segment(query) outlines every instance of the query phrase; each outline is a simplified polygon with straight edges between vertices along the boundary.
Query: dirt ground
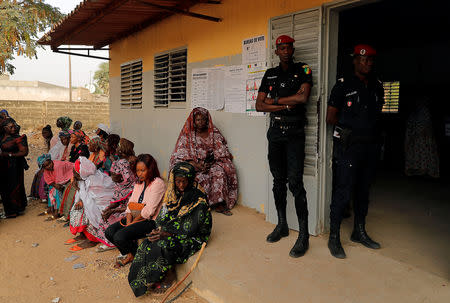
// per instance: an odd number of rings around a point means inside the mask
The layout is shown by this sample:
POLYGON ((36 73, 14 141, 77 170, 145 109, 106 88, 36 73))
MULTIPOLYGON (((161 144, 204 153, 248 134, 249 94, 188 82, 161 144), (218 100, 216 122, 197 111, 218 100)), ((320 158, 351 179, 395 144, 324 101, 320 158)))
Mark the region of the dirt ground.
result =
MULTIPOLYGON (((129 286, 127 280, 129 265, 120 269, 114 269, 114 259, 120 253, 116 250, 98 253, 93 248, 74 253, 69 251, 69 246, 63 244, 72 236, 68 229, 55 221, 44 222, 45 217, 36 216, 45 209, 45 205, 39 201, 30 201, 25 214, 15 219, 0 219, 0 302, 19 302, 51 302, 56 298, 60 298, 59 303, 77 303, 106 302, 110 303, 145 302, 160 302, 163 296, 149 295, 136 299, 129 286), (76 264, 83 264, 86 268, 76 269, 72 268, 76 264), (69 260, 65 258, 77 256, 76 260, 69 260)), ((43 142, 38 133, 32 134, 28 133, 30 153, 27 158, 30 168, 25 174, 25 184, 28 195, 32 180, 37 168, 36 161, 37 157, 45 151, 43 142)), ((174 302, 192 303, 196 302, 205 303, 206 301, 200 298, 192 290, 188 290, 174 302)), ((175 291, 176 295, 183 288, 181 287, 175 291)))

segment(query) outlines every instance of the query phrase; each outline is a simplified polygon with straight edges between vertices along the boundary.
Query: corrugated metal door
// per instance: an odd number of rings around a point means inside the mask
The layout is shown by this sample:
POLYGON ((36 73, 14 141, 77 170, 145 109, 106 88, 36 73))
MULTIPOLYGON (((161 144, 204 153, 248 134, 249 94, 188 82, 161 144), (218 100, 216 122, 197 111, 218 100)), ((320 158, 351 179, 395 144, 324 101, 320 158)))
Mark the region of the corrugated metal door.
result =
MULTIPOLYGON (((304 182, 307 193, 309 213, 309 228, 311 234, 317 234, 319 230, 318 225, 319 212, 318 189, 318 176, 319 114, 320 83, 321 33, 322 8, 316 8, 290 14, 274 18, 270 20, 269 38, 269 66, 275 66, 279 64, 279 60, 275 53, 276 46, 275 41, 278 36, 283 34, 291 36, 295 39, 294 48, 295 46, 294 61, 299 61, 307 63, 313 71, 313 86, 307 106, 307 116, 308 122, 305 128, 306 139, 305 152, 305 159, 304 182)), ((295 209, 293 205, 293 198, 290 194, 288 197, 288 221, 291 228, 298 229, 298 223, 295 214, 295 209)), ((269 191, 270 199, 268 217, 269 221, 276 223, 277 219, 271 191, 269 191)))

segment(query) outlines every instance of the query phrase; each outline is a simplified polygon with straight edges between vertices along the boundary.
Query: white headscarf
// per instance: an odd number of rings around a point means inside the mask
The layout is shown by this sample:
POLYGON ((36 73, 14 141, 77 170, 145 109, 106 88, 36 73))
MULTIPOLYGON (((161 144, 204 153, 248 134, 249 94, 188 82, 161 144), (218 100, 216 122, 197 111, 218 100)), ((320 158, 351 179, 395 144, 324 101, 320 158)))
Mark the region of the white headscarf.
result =
POLYGON ((102 123, 100 123, 99 125, 98 123, 98 128, 104 131, 109 135, 111 132, 110 128, 106 125, 102 123))
POLYGON ((84 157, 80 157, 80 175, 83 180, 79 182, 79 197, 83 202, 85 213, 89 221, 94 227, 98 228, 101 218, 102 212, 109 204, 112 198, 114 191, 114 183, 108 175, 99 171, 91 161, 84 157))

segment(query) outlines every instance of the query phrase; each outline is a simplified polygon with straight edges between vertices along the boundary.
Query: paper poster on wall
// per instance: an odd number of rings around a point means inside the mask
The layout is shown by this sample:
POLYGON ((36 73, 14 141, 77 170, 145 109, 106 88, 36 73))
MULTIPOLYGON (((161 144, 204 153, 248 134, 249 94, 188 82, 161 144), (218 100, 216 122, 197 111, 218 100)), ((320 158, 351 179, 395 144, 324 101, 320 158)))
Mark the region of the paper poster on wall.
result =
POLYGON ((225 72, 224 76, 225 82, 224 96, 225 100, 225 111, 233 113, 246 113, 246 85, 247 73, 245 65, 237 65, 235 66, 228 66, 225 68, 225 72))
POLYGON ((252 64, 260 62, 266 62, 266 40, 264 35, 259 36, 245 39, 244 39, 242 43, 242 64, 246 65, 248 64, 252 64))
POLYGON ((192 108, 199 107, 203 107, 209 110, 218 110, 223 109, 224 105, 224 67, 215 67, 211 68, 200 68, 192 70, 191 102, 192 108))
POLYGON ((263 116, 266 114, 262 112, 257 112, 255 106, 259 88, 263 77, 266 70, 267 70, 267 66, 266 62, 259 62, 246 66, 246 72, 247 76, 246 85, 246 111, 249 116, 263 116))

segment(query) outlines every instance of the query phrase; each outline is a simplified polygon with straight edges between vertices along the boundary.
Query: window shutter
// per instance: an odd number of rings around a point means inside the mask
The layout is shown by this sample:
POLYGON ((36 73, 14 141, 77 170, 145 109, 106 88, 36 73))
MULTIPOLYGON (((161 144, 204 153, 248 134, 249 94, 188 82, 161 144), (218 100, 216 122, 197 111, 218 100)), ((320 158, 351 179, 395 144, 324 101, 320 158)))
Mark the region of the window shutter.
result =
POLYGON ((183 49, 181 50, 171 51, 167 53, 155 56, 154 77, 154 97, 155 107, 167 107, 171 103, 186 102, 186 91, 187 49, 183 49))
POLYGON ((142 60, 138 60, 122 64, 121 67, 121 91, 120 100, 121 108, 136 109, 142 108, 142 60))
POLYGON ((318 149, 319 140, 318 131, 319 127, 318 114, 319 86, 320 72, 319 68, 320 48, 321 12, 317 9, 296 13, 286 16, 276 18, 271 21, 271 57, 272 67, 279 65, 279 58, 275 54, 276 45, 275 42, 276 38, 281 35, 288 35, 295 39, 294 47, 295 49, 294 58, 295 62, 304 62, 309 65, 313 73, 313 87, 306 108, 307 125, 305 127, 306 142, 305 143, 305 164, 304 175, 313 176, 317 175, 318 149))

